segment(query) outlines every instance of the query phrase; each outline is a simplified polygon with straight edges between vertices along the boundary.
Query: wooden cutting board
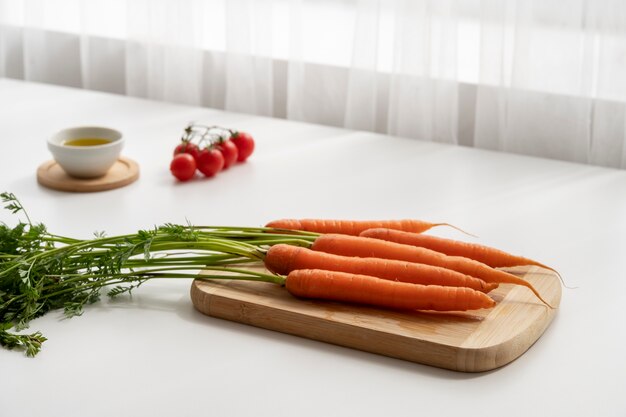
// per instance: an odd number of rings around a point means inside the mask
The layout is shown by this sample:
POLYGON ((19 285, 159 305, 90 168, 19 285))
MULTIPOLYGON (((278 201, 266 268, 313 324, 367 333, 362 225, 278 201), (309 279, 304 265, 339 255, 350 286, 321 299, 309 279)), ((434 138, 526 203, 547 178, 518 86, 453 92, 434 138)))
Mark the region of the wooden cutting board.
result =
POLYGON ((528 350, 543 333, 557 312, 561 296, 561 284, 555 273, 535 267, 507 269, 531 282, 549 303, 556 307, 552 310, 543 304, 525 287, 503 285, 489 294, 499 303, 493 309, 454 313, 400 312, 329 302, 297 299, 276 284, 222 280, 194 280, 191 289, 191 298, 196 309, 207 315, 387 356, 458 371, 477 372, 498 368, 514 360, 528 350))

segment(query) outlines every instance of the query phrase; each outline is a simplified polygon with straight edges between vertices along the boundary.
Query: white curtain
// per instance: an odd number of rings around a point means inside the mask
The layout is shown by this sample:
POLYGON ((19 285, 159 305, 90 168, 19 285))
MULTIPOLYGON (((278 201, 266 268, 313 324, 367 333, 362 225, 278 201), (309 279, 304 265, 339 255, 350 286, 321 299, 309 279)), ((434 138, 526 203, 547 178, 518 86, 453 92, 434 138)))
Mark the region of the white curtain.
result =
POLYGON ((0 76, 86 88, 136 96, 372 131, 420 139, 513 152, 626 169, 626 2, 619 0, 381 0, 0 0, 0 76))

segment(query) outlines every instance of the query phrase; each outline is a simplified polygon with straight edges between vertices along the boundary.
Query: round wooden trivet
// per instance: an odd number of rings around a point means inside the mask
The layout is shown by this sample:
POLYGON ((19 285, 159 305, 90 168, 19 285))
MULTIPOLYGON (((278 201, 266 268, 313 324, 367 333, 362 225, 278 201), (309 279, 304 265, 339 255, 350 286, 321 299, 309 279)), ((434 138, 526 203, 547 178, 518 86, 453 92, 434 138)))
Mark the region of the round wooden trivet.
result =
POLYGON ((120 157, 104 176, 96 178, 86 179, 77 178, 69 176, 60 166, 55 160, 48 161, 39 166, 37 173, 37 181, 42 185, 52 189, 71 192, 93 192, 104 191, 119 188, 132 183, 139 177, 139 167, 137 163, 125 157, 120 157))

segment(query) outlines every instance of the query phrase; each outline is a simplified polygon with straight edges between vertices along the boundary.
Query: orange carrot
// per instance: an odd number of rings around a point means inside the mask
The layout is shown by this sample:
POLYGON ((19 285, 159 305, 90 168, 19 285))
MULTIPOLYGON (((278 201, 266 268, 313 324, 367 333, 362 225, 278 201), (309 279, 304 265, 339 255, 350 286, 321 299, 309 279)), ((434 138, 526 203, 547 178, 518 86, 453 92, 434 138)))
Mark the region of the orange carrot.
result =
POLYGON ((295 270, 302 269, 317 269, 367 275, 384 279, 417 284, 465 287, 484 292, 489 292, 499 285, 495 283, 487 283, 480 279, 469 276, 446 268, 409 262, 376 258, 364 258, 335 255, 311 250, 306 248, 285 244, 276 244, 269 249, 264 260, 266 267, 271 271, 278 274, 285 275, 295 270))
POLYGON ((393 309, 414 310, 460 311, 494 307, 495 301, 485 294, 465 287, 448 287, 433 285, 426 286, 417 284, 412 284, 380 279, 371 276, 332 271, 316 270, 296 270, 288 274, 286 281, 286 288, 292 295, 303 298, 310 298, 344 302, 348 302, 393 309))
POLYGON ((320 233, 336 233, 356 236, 365 230, 373 228, 378 228, 382 227, 419 233, 426 231, 436 226, 449 226, 464 232, 455 226, 445 223, 433 223, 417 220, 406 219, 404 220, 338 220, 316 219, 282 219, 269 222, 266 227, 282 229, 306 231, 320 233))
POLYGON ((493 268, 502 268, 514 266, 528 265, 532 265, 547 269, 555 273, 560 276, 560 275, 555 269, 543 264, 521 256, 512 255, 499 249, 473 243, 417 233, 405 232, 397 230, 377 228, 363 231, 360 236, 384 240, 429 249, 452 256, 460 256, 480 262, 493 268))
POLYGON ((332 234, 327 234, 317 237, 311 248, 315 250, 345 256, 372 257, 401 260, 438 266, 457 271, 483 280, 487 282, 504 284, 504 283, 520 285, 529 288, 541 301, 550 306, 530 283, 514 275, 490 267, 480 262, 462 257, 446 255, 429 249, 371 238, 332 234))

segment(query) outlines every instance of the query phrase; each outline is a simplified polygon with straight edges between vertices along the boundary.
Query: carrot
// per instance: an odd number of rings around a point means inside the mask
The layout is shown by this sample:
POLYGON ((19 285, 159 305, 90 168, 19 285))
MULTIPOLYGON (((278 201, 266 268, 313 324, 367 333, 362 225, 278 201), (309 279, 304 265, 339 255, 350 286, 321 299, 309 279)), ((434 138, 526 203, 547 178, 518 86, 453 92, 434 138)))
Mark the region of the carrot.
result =
POLYGON ((495 268, 502 267, 509 267, 527 265, 532 265, 553 271, 560 276, 556 270, 539 262, 520 256, 516 256, 495 248, 474 243, 460 241, 429 235, 414 233, 382 228, 375 228, 363 231, 360 236, 373 238, 425 248, 429 249, 452 256, 460 256, 478 261, 495 268))
POLYGON ((282 219, 269 222, 266 227, 281 229, 306 231, 320 233, 336 233, 356 236, 365 230, 373 228, 378 228, 382 227, 419 233, 426 231, 436 226, 448 226, 456 229, 464 233, 466 233, 457 227, 446 223, 432 223, 419 220, 413 220, 409 219, 401 220, 341 220, 319 219, 282 219))
POLYGON ((490 308, 495 305, 495 301, 485 294, 465 287, 448 287, 433 285, 426 286, 379 279, 371 276, 313 269, 291 271, 288 275, 286 281, 286 288, 292 295, 302 298, 310 298, 344 302, 348 302, 393 309, 412 310, 462 311, 484 308, 490 308))
POLYGON ((374 257, 401 260, 443 267, 481 279, 488 283, 513 284, 524 286, 530 289, 543 303, 550 306, 530 283, 514 275, 490 267, 480 262, 462 257, 446 255, 432 250, 373 238, 331 234, 327 234, 317 237, 311 248, 315 250, 345 256, 374 257))
POLYGON ((268 251, 264 261, 266 268, 275 273, 285 275, 295 270, 302 269, 318 269, 350 273, 373 276, 384 279, 416 284, 465 287, 484 292, 489 292, 499 285, 495 283, 487 283, 482 280, 454 271, 440 267, 409 262, 376 258, 370 258, 348 257, 320 252, 301 247, 285 244, 278 244, 271 247, 268 251))

